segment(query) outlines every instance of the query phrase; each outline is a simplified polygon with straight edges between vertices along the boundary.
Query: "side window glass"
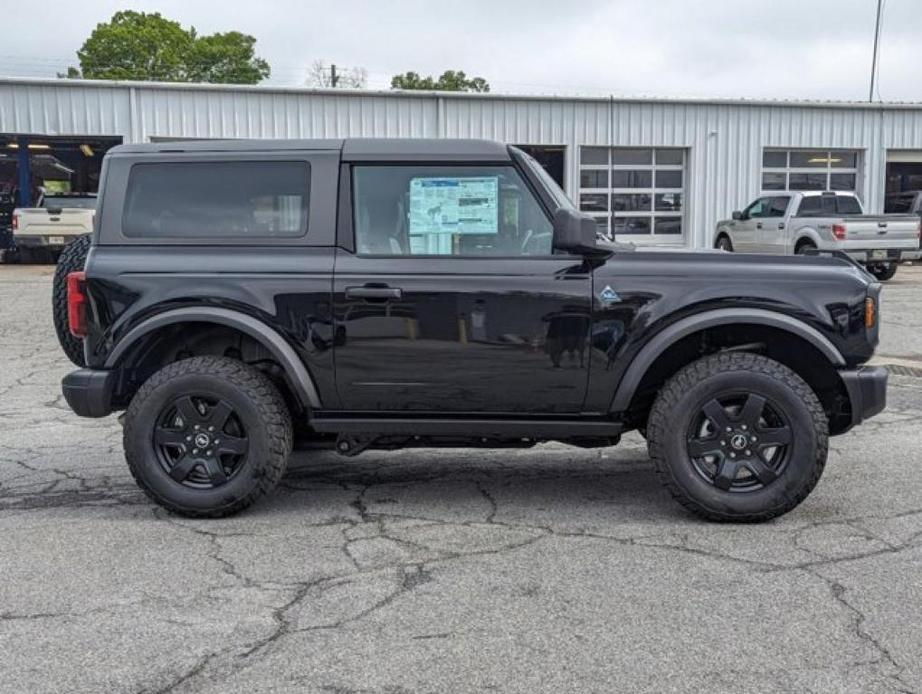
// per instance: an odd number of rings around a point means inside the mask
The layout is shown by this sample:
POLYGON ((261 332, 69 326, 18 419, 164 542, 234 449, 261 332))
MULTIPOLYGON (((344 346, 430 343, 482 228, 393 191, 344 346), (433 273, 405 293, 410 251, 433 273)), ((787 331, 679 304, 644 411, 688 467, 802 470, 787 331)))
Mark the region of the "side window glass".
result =
POLYGON ((750 205, 745 211, 745 215, 749 218, 761 218, 765 216, 770 202, 770 198, 760 198, 750 205))
POLYGON ((545 212, 513 166, 471 166, 361 165, 353 168, 353 209, 357 252, 366 255, 440 256, 547 256, 552 254, 552 225, 545 212))
POLYGON ((188 239, 301 237, 307 228, 310 170, 308 162, 268 161, 153 162, 133 164, 129 173, 122 227, 126 237, 139 237, 188 239))
POLYGON ((821 200, 820 196, 814 196, 816 195, 803 198, 798 209, 797 216, 802 217, 816 217, 822 215, 821 200))
POLYGON ((766 216, 769 217, 784 217, 790 198, 786 196, 779 196, 771 199, 771 204, 766 216))

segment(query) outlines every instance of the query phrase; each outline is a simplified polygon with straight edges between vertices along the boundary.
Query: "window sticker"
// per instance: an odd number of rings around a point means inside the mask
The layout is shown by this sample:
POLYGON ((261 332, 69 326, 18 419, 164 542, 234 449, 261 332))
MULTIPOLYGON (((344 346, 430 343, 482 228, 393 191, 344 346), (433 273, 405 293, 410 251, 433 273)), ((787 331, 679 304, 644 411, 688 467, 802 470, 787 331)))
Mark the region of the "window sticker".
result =
POLYGON ((450 234, 498 234, 498 177, 440 177, 436 178, 414 178, 410 180, 409 235, 450 234))

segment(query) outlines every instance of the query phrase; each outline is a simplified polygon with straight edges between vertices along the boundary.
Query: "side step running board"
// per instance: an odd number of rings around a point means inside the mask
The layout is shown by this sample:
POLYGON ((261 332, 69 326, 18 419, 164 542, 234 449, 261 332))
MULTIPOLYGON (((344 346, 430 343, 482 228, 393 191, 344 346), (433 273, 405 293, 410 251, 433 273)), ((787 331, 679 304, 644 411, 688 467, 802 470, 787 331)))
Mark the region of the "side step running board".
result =
POLYGON ((563 420, 559 419, 500 419, 478 418, 427 418, 407 417, 393 418, 326 415, 315 413, 309 422, 315 431, 326 433, 355 433, 379 435, 459 436, 468 437, 503 438, 515 437, 549 439, 562 439, 574 437, 618 437, 624 428, 621 423, 604 420, 578 419, 563 420))

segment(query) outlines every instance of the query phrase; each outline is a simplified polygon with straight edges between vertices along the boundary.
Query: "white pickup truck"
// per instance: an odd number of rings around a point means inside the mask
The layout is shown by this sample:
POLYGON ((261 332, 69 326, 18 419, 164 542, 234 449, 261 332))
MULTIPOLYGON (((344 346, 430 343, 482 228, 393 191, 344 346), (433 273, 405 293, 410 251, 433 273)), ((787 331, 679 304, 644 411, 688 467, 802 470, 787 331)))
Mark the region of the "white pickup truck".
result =
POLYGON ((46 194, 41 197, 37 208, 19 208, 13 211, 12 224, 13 239, 19 259, 26 260, 44 254, 54 261, 66 245, 77 238, 92 232, 96 205, 96 194, 46 194))
POLYGON ((813 249, 842 251, 863 265, 880 281, 892 278, 900 261, 920 259, 920 219, 917 214, 866 215, 860 201, 852 192, 781 192, 760 197, 743 210, 734 212, 731 219, 718 222, 714 238, 715 248, 731 251, 774 254, 801 254, 813 249))

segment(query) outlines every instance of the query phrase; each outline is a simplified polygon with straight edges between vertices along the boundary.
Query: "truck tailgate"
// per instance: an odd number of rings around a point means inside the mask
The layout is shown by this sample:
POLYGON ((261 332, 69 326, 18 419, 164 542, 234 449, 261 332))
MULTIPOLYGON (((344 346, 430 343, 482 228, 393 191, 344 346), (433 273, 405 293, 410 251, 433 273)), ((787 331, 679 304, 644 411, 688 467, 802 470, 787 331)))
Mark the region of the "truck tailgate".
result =
POLYGON ((894 248, 905 249, 918 248, 919 240, 919 217, 914 215, 863 215, 842 218, 846 228, 845 247, 864 248, 894 248))
POLYGON ((92 232, 94 210, 76 209, 49 210, 42 208, 18 209, 19 223, 14 235, 32 236, 37 235, 45 236, 49 235, 66 236, 87 234, 92 232))

